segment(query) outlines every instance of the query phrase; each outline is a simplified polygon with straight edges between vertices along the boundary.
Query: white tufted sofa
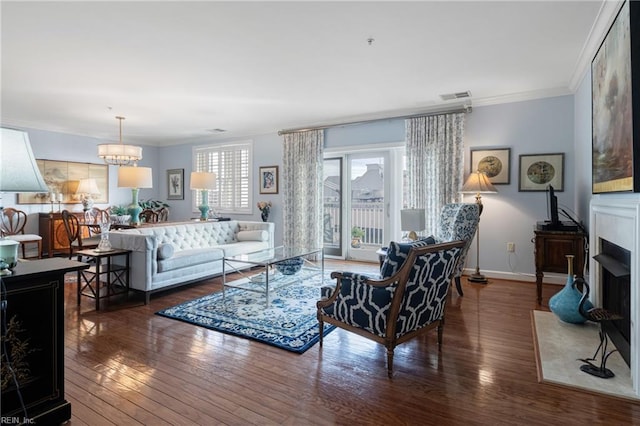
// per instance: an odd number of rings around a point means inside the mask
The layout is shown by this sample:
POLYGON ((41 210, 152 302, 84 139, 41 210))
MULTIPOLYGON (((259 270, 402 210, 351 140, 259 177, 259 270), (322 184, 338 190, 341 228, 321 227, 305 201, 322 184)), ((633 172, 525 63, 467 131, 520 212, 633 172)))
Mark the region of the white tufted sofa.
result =
POLYGON ((108 236, 113 247, 132 250, 130 264, 130 288, 145 292, 145 303, 148 303, 151 294, 157 291, 222 274, 222 256, 230 256, 258 251, 274 247, 274 223, 231 220, 222 222, 170 222, 150 227, 112 231, 108 236))

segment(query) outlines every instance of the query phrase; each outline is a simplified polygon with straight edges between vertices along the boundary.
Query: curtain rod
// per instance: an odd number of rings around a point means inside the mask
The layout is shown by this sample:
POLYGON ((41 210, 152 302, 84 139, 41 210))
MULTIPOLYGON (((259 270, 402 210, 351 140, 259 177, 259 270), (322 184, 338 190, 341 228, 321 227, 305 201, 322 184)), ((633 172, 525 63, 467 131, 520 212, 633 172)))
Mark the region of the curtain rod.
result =
POLYGON ((320 130, 334 127, 364 124, 378 121, 396 119, 405 119, 421 117, 425 117, 453 113, 472 113, 472 105, 459 105, 454 108, 448 110, 444 110, 406 115, 393 116, 381 118, 370 119, 346 122, 342 122, 324 125, 301 128, 286 129, 278 131, 278 135, 300 132, 315 130, 320 130))

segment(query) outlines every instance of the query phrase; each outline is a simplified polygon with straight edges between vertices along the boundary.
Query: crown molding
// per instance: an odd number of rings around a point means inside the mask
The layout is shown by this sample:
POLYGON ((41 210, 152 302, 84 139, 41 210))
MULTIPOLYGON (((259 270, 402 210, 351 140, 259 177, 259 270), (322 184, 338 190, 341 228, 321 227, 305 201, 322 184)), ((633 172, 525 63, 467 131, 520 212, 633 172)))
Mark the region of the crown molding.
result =
POLYGON ((624 1, 612 0, 604 0, 592 27, 580 53, 571 79, 569 84, 569 88, 574 94, 587 72, 590 68, 591 62, 613 22, 624 1))
POLYGON ((566 87, 560 87, 548 89, 531 91, 508 94, 482 98, 473 98, 473 107, 495 105, 509 103, 533 100, 553 97, 564 96, 573 94, 573 92, 566 87))

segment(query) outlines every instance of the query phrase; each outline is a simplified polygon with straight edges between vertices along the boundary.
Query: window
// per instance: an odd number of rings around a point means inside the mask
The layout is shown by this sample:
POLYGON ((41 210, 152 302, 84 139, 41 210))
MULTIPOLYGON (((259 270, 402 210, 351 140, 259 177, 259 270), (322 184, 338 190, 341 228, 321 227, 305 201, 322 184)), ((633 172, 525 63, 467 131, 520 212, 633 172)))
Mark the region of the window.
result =
MULTIPOLYGON (((208 192, 208 202, 214 211, 224 213, 241 213, 252 214, 251 190, 250 186, 252 165, 252 141, 246 141, 230 144, 206 146, 194 148, 194 171, 201 171, 212 172, 216 174, 216 189, 208 192)), ((196 191, 194 210, 197 210, 196 206, 202 204, 201 191, 196 191)))

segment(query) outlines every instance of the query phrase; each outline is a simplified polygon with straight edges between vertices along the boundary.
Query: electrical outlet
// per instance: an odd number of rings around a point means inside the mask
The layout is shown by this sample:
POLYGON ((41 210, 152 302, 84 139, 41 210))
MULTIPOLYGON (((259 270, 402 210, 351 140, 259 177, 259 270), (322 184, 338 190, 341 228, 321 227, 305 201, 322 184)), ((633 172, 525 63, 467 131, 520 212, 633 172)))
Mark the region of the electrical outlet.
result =
POLYGON ((507 252, 513 253, 514 251, 515 253, 515 243, 512 242, 508 242, 507 245, 507 252))

